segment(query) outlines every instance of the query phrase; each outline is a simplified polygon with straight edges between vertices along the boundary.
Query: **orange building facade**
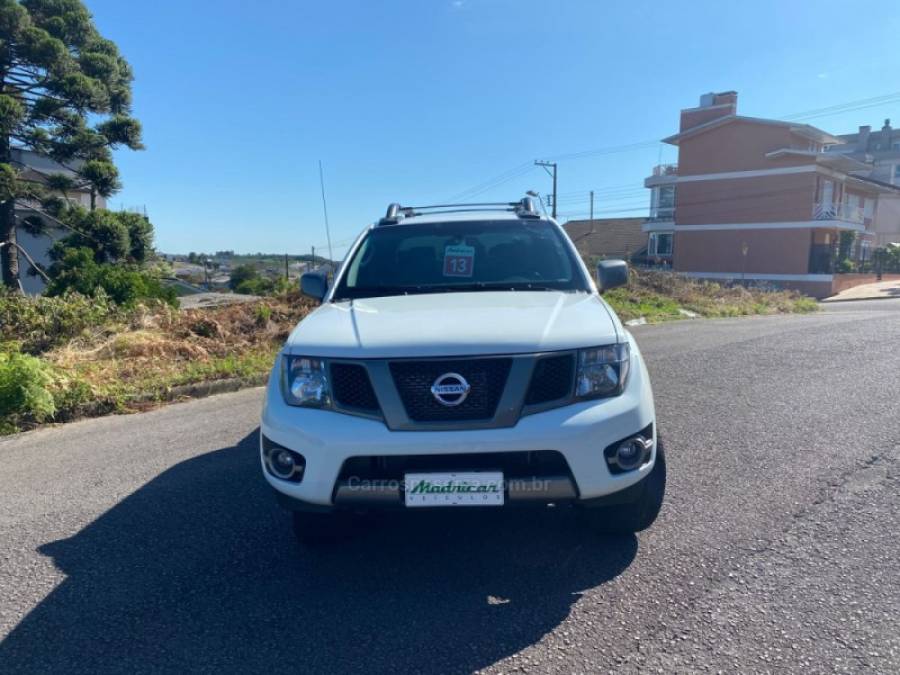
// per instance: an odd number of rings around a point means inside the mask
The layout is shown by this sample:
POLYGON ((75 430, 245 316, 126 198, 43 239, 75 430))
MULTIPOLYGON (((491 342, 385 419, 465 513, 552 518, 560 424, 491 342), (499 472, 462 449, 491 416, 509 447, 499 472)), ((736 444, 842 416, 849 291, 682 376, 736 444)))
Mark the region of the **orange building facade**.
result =
POLYGON ((678 164, 656 167, 644 185, 651 189, 651 213, 643 228, 648 237, 648 257, 671 265, 675 271, 698 278, 768 282, 781 287, 795 288, 816 297, 831 295, 835 280, 835 261, 842 231, 855 233, 849 256, 858 263, 869 259, 873 249, 880 196, 900 196, 900 188, 865 177, 872 167, 865 162, 833 150, 843 140, 811 125, 737 115, 737 93, 704 94, 700 106, 681 111, 680 132, 663 140, 678 147, 678 164))

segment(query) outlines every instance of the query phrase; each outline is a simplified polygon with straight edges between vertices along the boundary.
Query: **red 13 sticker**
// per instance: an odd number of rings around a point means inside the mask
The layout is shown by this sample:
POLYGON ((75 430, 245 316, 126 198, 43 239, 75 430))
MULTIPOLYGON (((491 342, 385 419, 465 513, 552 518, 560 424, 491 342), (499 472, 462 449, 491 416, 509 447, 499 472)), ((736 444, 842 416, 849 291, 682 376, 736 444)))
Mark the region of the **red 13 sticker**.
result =
POLYGON ((445 252, 443 268, 443 275, 446 277, 472 277, 474 269, 474 259, 475 251, 474 247, 463 245, 452 245, 445 248, 445 252))

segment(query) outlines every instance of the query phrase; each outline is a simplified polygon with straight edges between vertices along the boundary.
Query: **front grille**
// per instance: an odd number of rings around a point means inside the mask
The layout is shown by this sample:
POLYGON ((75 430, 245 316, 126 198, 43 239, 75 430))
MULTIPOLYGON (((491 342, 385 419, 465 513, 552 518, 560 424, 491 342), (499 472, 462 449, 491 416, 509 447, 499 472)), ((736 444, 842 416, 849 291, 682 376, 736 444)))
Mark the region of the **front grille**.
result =
POLYGON ((571 395, 573 386, 574 366, 574 354, 563 355, 541 358, 535 365, 530 384, 526 397, 526 405, 534 405, 557 400, 571 395))
POLYGON ((482 358, 484 359, 432 361, 396 361, 390 363, 390 369, 397 389, 409 418, 417 422, 486 420, 493 419, 509 374, 512 360, 508 358, 482 358), (431 393, 431 387, 440 376, 451 372, 461 374, 471 387, 467 398, 460 404, 454 407, 445 406, 437 401, 431 393))
POLYGON ((379 405, 366 368, 360 364, 340 363, 333 363, 330 365, 332 384, 332 392, 335 400, 340 406, 375 412, 379 411, 379 405))

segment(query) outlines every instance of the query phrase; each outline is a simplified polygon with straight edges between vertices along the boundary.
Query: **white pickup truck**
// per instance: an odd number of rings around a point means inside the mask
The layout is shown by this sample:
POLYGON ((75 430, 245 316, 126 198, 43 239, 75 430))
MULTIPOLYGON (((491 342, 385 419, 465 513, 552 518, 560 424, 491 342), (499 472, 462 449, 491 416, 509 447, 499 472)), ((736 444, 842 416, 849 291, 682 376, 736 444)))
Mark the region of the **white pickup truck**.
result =
POLYGON ((627 282, 627 264, 616 259, 599 262, 595 283, 564 230, 526 198, 519 202, 435 207, 389 206, 386 216, 364 231, 353 245, 331 287, 323 273, 306 273, 301 280, 302 291, 322 303, 292 331, 270 375, 261 422, 260 447, 263 473, 284 506, 292 511, 295 534, 304 542, 330 537, 349 514, 374 509, 497 507, 520 503, 574 505, 592 525, 604 532, 636 532, 652 525, 661 507, 665 488, 665 459, 657 428, 650 380, 637 345, 600 293, 627 282))

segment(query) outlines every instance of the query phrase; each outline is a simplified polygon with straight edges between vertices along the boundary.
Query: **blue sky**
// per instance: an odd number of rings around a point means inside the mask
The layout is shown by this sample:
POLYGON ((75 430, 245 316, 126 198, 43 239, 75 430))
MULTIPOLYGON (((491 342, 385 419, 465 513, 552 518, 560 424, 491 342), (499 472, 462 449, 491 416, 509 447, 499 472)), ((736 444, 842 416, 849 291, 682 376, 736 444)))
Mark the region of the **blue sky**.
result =
POLYGON ((145 206, 157 230, 157 249, 168 252, 221 250, 303 253, 326 243, 318 179, 318 159, 323 160, 335 256, 392 201, 417 204, 443 201, 499 176, 509 179, 475 196, 476 200, 515 200, 528 189, 550 191, 550 179, 539 169, 526 166, 536 158, 559 158, 560 215, 584 216, 588 190, 596 190, 596 215, 643 215, 648 199, 640 185, 654 163, 676 160, 675 148, 652 142, 676 131, 679 109, 696 105, 701 92, 736 89, 740 113, 774 118, 897 92, 880 105, 806 120, 833 133, 848 133, 865 123, 879 128, 886 116, 900 124, 900 48, 900 7, 888 2, 717 2, 445 0, 291 2, 218 0, 134 2, 86 0, 102 33, 116 42, 135 70, 134 113, 144 124, 147 151, 116 154, 125 188, 111 200, 112 208, 145 206), (639 144, 620 152, 585 152, 639 144))

